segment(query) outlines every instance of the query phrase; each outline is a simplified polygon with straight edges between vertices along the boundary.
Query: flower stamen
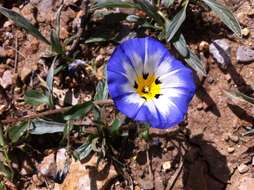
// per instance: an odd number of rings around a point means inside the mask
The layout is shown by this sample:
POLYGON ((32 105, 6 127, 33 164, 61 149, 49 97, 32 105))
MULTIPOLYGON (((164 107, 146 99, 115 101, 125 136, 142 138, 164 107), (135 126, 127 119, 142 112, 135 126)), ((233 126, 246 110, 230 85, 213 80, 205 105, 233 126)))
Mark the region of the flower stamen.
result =
POLYGON ((142 91, 142 92, 147 94, 148 92, 149 94, 150 90, 149 86, 144 86, 143 90, 142 91))
POLYGON ((142 75, 137 77, 134 83, 134 87, 136 91, 140 96, 141 97, 146 100, 146 101, 151 100, 155 98, 159 98, 160 94, 161 96, 160 90, 160 86, 161 82, 160 81, 154 74, 144 73, 142 75))

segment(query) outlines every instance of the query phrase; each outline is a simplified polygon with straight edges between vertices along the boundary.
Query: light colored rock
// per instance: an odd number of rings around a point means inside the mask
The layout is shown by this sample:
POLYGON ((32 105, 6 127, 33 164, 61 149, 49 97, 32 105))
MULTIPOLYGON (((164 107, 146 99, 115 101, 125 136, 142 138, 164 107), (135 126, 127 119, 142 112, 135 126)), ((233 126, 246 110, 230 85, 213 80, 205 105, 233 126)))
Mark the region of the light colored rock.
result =
POLYGON ((227 151, 229 152, 227 153, 232 153, 236 150, 235 149, 234 147, 228 147, 227 151))
POLYGON ((21 13, 23 16, 33 24, 36 24, 36 19, 34 18, 34 14, 36 10, 36 8, 29 3, 27 4, 22 8, 21 13))
POLYGON ((242 174, 246 173, 249 169, 247 165, 245 164, 241 164, 238 166, 238 170, 240 174, 242 174))
POLYGON ((0 79, 0 84, 3 88, 7 88, 8 86, 12 85, 13 80, 12 79, 13 75, 11 71, 10 70, 6 70, 3 74, 3 75, 0 79))
POLYGON ((238 188, 238 190, 254 190, 254 178, 248 177, 244 177, 246 178, 241 179, 241 182, 238 188))
POLYGON ((170 161, 167 161, 162 164, 162 169, 164 172, 170 170, 172 166, 170 161))
POLYGON ((209 45, 208 42, 204 41, 201 41, 199 45, 199 51, 205 52, 206 51, 209 49, 209 45))
POLYGON ((229 137, 232 142, 237 143, 239 142, 239 137, 236 135, 230 135, 229 137))
POLYGON ((250 33, 249 29, 246 27, 245 29, 244 27, 241 31, 241 33, 243 37, 247 37, 250 33))
POLYGON ((81 161, 76 161, 72 160, 69 171, 63 183, 61 184, 57 184, 56 182, 54 190, 93 190, 97 189, 100 190, 105 189, 109 181, 113 179, 113 178, 117 176, 117 173, 112 165, 108 165, 103 161, 99 162, 98 170, 96 169, 96 165, 98 157, 96 156, 92 156, 90 160, 84 163, 79 162, 81 161))
POLYGON ((225 39, 217 39, 212 42, 209 47, 209 51, 210 53, 217 62, 218 63, 220 64, 221 68, 226 69, 229 64, 231 63, 231 58, 230 60, 231 54, 231 48, 227 40, 225 39))
POLYGON ((236 53, 237 61, 240 62, 250 62, 254 61, 254 50, 247 46, 241 46, 239 47, 238 48, 236 53))
POLYGON ((53 153, 49 154, 48 156, 44 157, 44 159, 42 161, 37 167, 38 170, 42 175, 50 177, 54 177, 55 176, 57 172, 57 168, 55 160, 55 154, 53 153))

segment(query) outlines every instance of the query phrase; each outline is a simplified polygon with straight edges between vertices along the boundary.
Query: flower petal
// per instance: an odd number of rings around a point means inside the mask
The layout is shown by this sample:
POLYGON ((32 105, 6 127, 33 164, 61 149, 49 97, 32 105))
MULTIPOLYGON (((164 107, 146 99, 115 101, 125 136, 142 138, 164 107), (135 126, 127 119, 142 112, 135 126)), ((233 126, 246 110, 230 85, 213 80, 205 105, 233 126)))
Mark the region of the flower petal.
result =
POLYGON ((156 40, 152 39, 154 38, 147 37, 146 39, 145 37, 145 50, 144 67, 144 73, 154 73, 154 72, 158 66, 164 59, 165 56, 169 57, 173 57, 171 55, 170 56, 166 47, 165 47, 160 43, 156 40))
POLYGON ((185 88, 185 89, 190 91, 193 92, 195 91, 195 84, 193 80, 193 78, 192 71, 189 69, 185 67, 181 67, 181 68, 174 70, 163 75, 159 77, 159 79, 161 82, 161 89, 177 87, 185 88))
POLYGON ((174 126, 183 120, 189 104, 195 92, 195 84, 193 80, 192 71, 184 66, 180 61, 176 60, 160 42, 148 37, 146 38, 138 38, 127 40, 117 47, 109 61, 107 66, 108 76, 109 93, 114 101, 116 106, 122 113, 135 120, 147 123, 156 128, 166 128, 174 126), (149 100, 145 100, 137 93, 135 81, 141 74, 153 73, 159 80, 160 90, 160 94, 153 99, 149 100))
POLYGON ((155 123, 152 123, 152 126, 156 128, 167 128, 172 127, 181 122, 184 118, 184 116, 185 112, 182 112, 178 107, 178 105, 176 105, 169 100, 166 96, 162 96, 157 99, 153 100, 158 112, 159 122, 160 120, 159 124, 155 123))
POLYGON ((145 54, 145 38, 134 38, 136 39, 131 39, 124 42, 119 46, 129 60, 129 61, 135 70, 135 71, 138 76, 142 74, 143 70, 143 66, 145 54))
POLYGON ((132 86, 128 79, 125 75, 110 71, 108 71, 108 84, 109 92, 111 97, 114 98, 125 95, 133 93, 137 93, 136 92, 132 86))
POLYGON ((170 73, 176 70, 185 68, 185 67, 181 62, 177 60, 173 57, 170 54, 169 56, 165 56, 164 59, 156 69, 155 73, 156 75, 157 76, 162 77, 162 76, 170 73))
POLYGON ((123 113, 129 117, 131 118, 135 118, 141 107, 144 104, 145 100, 141 98, 138 94, 133 93, 131 94, 117 98, 114 99, 115 104, 118 109, 123 113))

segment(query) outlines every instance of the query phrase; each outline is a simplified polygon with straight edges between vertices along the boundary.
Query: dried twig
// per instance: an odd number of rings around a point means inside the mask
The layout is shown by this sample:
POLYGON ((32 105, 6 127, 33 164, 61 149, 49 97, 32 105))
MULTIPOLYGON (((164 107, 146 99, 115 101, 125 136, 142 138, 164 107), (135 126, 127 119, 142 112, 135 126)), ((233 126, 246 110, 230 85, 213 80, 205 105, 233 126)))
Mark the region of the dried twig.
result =
MULTIPOLYGON (((63 113, 66 112, 72 108, 72 106, 68 106, 70 107, 59 108, 61 109, 49 110, 44 112, 31 114, 32 115, 27 115, 21 118, 12 118, 1 121, 2 124, 10 124, 27 120, 37 118, 46 116, 59 113, 63 113)), ((98 100, 93 102, 94 104, 101 105, 108 105, 113 104, 113 101, 110 99, 106 99, 108 100, 98 100)))
POLYGON ((178 168, 174 174, 168 182, 167 186, 165 190, 171 190, 173 188, 175 183, 181 172, 183 168, 183 161, 181 158, 180 163, 180 164, 178 168))

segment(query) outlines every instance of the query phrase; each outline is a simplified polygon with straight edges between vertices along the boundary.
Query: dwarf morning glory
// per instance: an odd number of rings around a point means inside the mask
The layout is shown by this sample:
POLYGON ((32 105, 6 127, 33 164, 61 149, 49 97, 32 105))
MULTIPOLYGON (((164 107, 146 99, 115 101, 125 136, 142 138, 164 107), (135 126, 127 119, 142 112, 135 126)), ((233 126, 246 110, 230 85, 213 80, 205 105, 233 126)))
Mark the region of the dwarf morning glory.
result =
POLYGON ((117 108, 123 113, 134 120, 150 124, 153 128, 169 128, 179 123, 183 120, 188 108, 188 105, 192 98, 195 92, 195 83, 194 83, 191 69, 187 68, 178 60, 170 54, 167 48, 163 46, 160 42, 150 37, 138 38, 130 39, 124 42, 117 47, 108 62, 107 68, 109 92, 117 108))

